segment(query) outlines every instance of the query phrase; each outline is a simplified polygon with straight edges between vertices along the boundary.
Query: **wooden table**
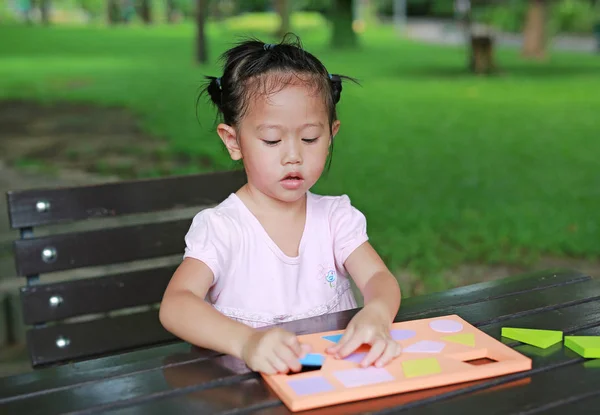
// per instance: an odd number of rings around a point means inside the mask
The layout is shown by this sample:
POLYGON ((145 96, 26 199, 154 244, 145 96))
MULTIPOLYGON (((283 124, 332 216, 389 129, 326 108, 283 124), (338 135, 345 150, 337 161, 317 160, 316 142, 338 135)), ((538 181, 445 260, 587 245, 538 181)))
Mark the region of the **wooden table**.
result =
MULTIPOLYGON (((267 387, 256 373, 252 373, 238 360, 182 343, 137 351, 0 379, 0 414, 7 414, 170 414, 286 414, 290 413, 267 387)), ((307 414, 381 414, 401 413, 417 414, 446 413, 469 414, 552 414, 597 413, 600 406, 600 360, 584 359, 559 344, 544 350, 503 339, 507 344, 533 359, 533 367, 531 371, 464 384, 397 395, 303 412, 307 414)), ((464 287, 441 293, 406 299, 396 320, 401 321, 451 314, 457 314, 493 337, 500 338, 501 326, 511 326, 562 330, 565 334, 600 335, 600 282, 577 272, 561 270, 553 270, 464 287)), ((354 314, 356 310, 289 323, 283 326, 300 334, 344 328, 354 314)))

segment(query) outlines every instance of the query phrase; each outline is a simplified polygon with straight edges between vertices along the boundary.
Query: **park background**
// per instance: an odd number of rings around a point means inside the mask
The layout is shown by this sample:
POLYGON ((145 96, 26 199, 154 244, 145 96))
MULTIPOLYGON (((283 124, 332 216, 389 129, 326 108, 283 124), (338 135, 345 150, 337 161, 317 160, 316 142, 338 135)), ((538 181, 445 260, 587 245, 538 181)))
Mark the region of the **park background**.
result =
MULTIPOLYGON (((234 168, 214 130, 215 111, 203 100, 195 104, 204 75, 220 75, 218 56, 238 40, 250 35, 275 44, 288 30, 300 35, 305 48, 322 59, 330 72, 356 77, 361 85, 346 85, 338 108, 342 127, 336 143, 332 167, 313 190, 320 193, 345 194, 367 215, 370 240, 400 281, 405 297, 557 266, 600 275, 600 0, 253 0, 0 0, 0 190, 91 183, 222 170, 234 168)), ((20 322, 18 288, 24 280, 15 277, 11 242, 19 235, 9 228, 4 197, 0 206, 0 351, 0 375, 26 370, 23 327, 20 322)))

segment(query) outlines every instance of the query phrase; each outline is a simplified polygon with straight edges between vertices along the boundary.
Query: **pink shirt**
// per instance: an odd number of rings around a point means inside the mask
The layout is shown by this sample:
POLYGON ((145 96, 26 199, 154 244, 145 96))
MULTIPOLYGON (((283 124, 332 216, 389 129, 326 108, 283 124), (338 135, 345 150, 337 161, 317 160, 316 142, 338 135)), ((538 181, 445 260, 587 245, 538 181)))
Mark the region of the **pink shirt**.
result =
POLYGON ((222 313, 249 326, 257 327, 349 309, 357 306, 344 263, 348 256, 360 245, 368 240, 365 216, 352 206, 348 196, 320 196, 309 192, 307 196, 307 210, 305 227, 299 247, 299 256, 291 257, 283 253, 270 237, 257 219, 236 194, 232 194, 216 207, 205 209, 196 215, 185 238, 186 246, 184 256, 201 260, 213 271, 214 279, 206 300, 222 313))

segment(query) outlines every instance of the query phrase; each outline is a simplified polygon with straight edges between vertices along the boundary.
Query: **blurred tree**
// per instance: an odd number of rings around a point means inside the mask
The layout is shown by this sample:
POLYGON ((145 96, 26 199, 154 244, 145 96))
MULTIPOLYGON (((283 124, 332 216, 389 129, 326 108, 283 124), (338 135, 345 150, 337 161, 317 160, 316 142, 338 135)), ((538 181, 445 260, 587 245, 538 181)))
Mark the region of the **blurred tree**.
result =
POLYGON ((491 74, 496 69, 495 62, 494 36, 490 25, 477 23, 473 16, 473 7, 482 4, 485 0, 457 0, 455 3, 455 15, 461 20, 464 27, 465 37, 468 43, 468 66, 470 71, 476 74, 491 74))
POLYGON ((36 9, 39 11, 40 20, 42 24, 46 25, 50 24, 50 14, 51 4, 50 0, 30 0, 21 2, 20 6, 22 11, 23 11, 24 17, 27 23, 30 24, 35 20, 34 16, 36 9))
POLYGON ((51 4, 50 0, 38 0, 39 4, 40 14, 42 24, 46 25, 50 24, 50 14, 51 4))
POLYGON ((78 0, 79 7, 87 14, 90 19, 95 19, 101 17, 104 13, 106 8, 104 0, 78 0))
POLYGON ((176 10, 175 1, 173 0, 166 0, 166 21, 169 23, 173 23, 175 22, 176 10))
POLYGON ((330 12, 332 5, 333 0, 295 0, 291 2, 293 10, 304 11, 317 12, 325 15, 330 12))
POLYGON ((248 12, 264 12, 268 10, 272 5, 273 0, 236 0, 236 7, 237 11, 241 13, 248 12))
POLYGON ((152 22, 151 1, 149 0, 138 0, 137 8, 137 12, 142 20, 145 24, 151 24, 152 22))
POLYGON ((547 8, 548 4, 546 0, 530 0, 523 31, 523 45, 522 52, 523 56, 531 58, 544 58, 546 51, 546 25, 548 12, 547 8))
POLYGON ((107 19, 109 24, 112 25, 119 23, 121 20, 121 9, 118 0, 107 0, 107 19))
POLYGON ((196 24, 197 28, 196 51, 196 58, 199 63, 205 63, 208 61, 207 44, 205 36, 205 26, 206 18, 208 13, 209 5, 209 0, 196 0, 196 24))
POLYGON ((290 31, 290 22, 291 6, 289 0, 274 0, 274 7, 278 14, 280 18, 280 24, 276 34, 279 37, 281 37, 290 31))
POLYGON ((334 0, 332 9, 330 13, 330 19, 333 24, 333 28, 331 42, 331 46, 335 48, 357 47, 358 41, 356 34, 353 29, 353 0, 334 0))

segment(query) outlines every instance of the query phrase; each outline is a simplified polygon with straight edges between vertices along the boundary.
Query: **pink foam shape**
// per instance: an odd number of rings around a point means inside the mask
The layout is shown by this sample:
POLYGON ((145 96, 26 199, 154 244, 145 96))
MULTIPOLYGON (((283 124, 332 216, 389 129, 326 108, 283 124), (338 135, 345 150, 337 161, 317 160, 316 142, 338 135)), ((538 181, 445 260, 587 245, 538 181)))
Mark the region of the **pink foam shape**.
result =
POLYGON ((396 329, 395 329, 390 332, 392 338, 397 341, 409 339, 415 336, 416 336, 416 332, 414 330, 396 329))
POLYGON ((320 376, 313 377, 300 379, 289 380, 288 384, 294 391, 298 395, 307 395, 319 393, 332 391, 334 388, 324 377, 320 376))
POLYGON ((462 324, 453 320, 445 319, 438 320, 434 320, 429 323, 431 329, 437 332, 448 333, 453 333, 461 331, 463 328, 462 324))
POLYGON ((346 387, 357 387, 379 383, 393 381, 394 377, 384 368, 367 367, 369 368, 360 368, 337 371, 332 374, 346 387))
POLYGON ((427 340, 423 340, 413 344, 403 349, 403 352, 414 353, 440 353, 446 345, 441 342, 431 341, 427 340))
POLYGON ((342 360, 350 361, 355 363, 360 364, 367 354, 366 352, 356 352, 358 353, 353 353, 348 356, 342 360))

